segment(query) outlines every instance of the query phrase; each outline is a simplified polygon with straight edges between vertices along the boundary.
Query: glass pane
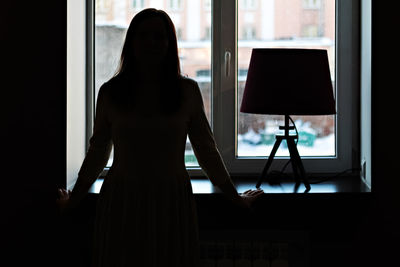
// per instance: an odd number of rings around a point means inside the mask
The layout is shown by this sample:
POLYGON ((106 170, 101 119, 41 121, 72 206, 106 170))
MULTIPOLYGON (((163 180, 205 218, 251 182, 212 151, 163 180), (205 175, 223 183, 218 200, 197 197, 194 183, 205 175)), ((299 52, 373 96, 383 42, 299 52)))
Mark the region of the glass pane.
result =
MULTIPOLYGON (((326 49, 328 53, 332 82, 335 86, 335 0, 282 0, 278 1, 268 0, 239 0, 238 7, 238 110, 241 104, 252 48, 305 48, 326 49)), ((279 126, 284 124, 284 116, 276 115, 257 115, 238 112, 237 153, 238 157, 255 156, 269 156, 275 141, 275 134, 280 133, 279 126)), ((298 150, 301 156, 336 156, 335 135, 336 122, 334 114, 327 116, 291 116, 295 123, 299 133, 298 150)), ((282 143, 276 154, 278 156, 289 156, 286 141, 282 143)))
MULTIPOLYGON (((95 13, 95 92, 96 98, 99 89, 102 84, 113 76, 117 68, 121 51, 127 28, 133 16, 143 9, 151 7, 164 10, 168 13, 174 23, 178 39, 178 47, 182 74, 197 81, 202 92, 207 117, 211 122, 211 7, 211 0, 173 0, 96 0, 95 13)), ((193 152, 190 142, 187 140, 185 155, 185 160, 186 166, 199 166, 193 152)), ((112 157, 108 164, 110 166, 112 162, 112 157)))

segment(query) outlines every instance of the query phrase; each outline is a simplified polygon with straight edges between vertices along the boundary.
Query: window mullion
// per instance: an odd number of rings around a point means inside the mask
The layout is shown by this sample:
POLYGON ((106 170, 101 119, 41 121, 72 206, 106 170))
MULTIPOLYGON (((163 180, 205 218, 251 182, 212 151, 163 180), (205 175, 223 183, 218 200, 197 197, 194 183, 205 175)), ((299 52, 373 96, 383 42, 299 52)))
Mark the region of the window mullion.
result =
POLYGON ((212 76, 211 83, 212 81, 211 116, 211 125, 213 130, 214 136, 218 144, 220 143, 220 127, 218 127, 221 123, 220 112, 219 107, 221 106, 219 102, 220 98, 221 78, 221 72, 219 67, 217 67, 221 65, 221 12, 222 14, 221 5, 221 1, 212 1, 212 45, 211 43, 212 50, 212 63, 211 61, 212 76))
POLYGON ((95 5, 93 0, 87 0, 86 3, 86 67, 86 151, 89 147, 89 140, 93 133, 94 120, 95 114, 95 99, 94 78, 95 46, 95 41, 94 37, 95 29, 95 5))
POLYGON ((215 13, 220 16, 214 19, 215 24, 214 26, 214 44, 218 46, 217 54, 213 57, 217 62, 213 64, 215 71, 214 73, 219 81, 217 81, 219 86, 214 86, 214 101, 213 105, 214 111, 213 115, 214 123, 214 132, 220 151, 229 170, 230 170, 234 159, 235 151, 235 97, 236 85, 235 85, 237 69, 236 64, 237 49, 236 48, 236 1, 226 0, 214 1, 215 13), (217 35, 217 43, 215 40, 217 35))

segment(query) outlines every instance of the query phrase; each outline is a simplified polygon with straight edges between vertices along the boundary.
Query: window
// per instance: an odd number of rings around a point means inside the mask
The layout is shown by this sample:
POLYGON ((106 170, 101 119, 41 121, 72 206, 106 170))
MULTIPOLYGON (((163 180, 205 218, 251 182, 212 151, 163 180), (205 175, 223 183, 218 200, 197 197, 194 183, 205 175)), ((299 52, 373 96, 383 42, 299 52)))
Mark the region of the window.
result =
POLYGON ((242 39, 245 40, 251 40, 256 39, 256 31, 255 27, 251 26, 245 26, 243 30, 242 39))
POLYGON ((209 69, 201 69, 197 71, 196 72, 196 77, 210 77, 211 75, 211 70, 209 69))
POLYGON ((320 37, 319 34, 318 30, 318 26, 316 25, 306 25, 302 27, 302 32, 301 36, 303 37, 307 37, 311 38, 320 37))
POLYGON ((246 68, 242 68, 244 69, 239 69, 238 72, 238 82, 245 82, 247 77, 248 69, 246 68))
POLYGON ((176 27, 176 31, 177 39, 182 39, 183 37, 182 28, 178 27, 176 27))
POLYGON ((303 0, 303 7, 309 9, 317 9, 321 7, 321 4, 324 4, 325 0, 303 0))
POLYGON ((96 15, 99 17, 103 17, 106 16, 108 11, 110 7, 110 2, 107 0, 95 0, 96 5, 97 9, 96 15))
POLYGON ((260 1, 254 0, 242 0, 238 3, 240 4, 240 8, 245 10, 254 9, 256 8, 257 1, 258 2, 260 1))
MULTIPOLYGON (((275 1, 274 6, 266 1, 260 2, 257 17, 261 17, 269 9, 273 9, 269 17, 254 27, 245 26, 243 32, 238 41, 238 65, 239 69, 237 94, 238 98, 237 111, 241 102, 245 81, 239 78, 244 76, 239 73, 249 65, 251 49, 256 47, 277 48, 317 48, 327 50, 330 60, 330 66, 333 86, 334 85, 335 69, 335 0, 324 0, 325 8, 314 10, 310 17, 310 11, 305 9, 300 5, 293 5, 286 1, 275 1), (256 36, 256 31, 261 31, 264 35, 256 36), (320 28, 322 34, 318 36, 318 28, 320 28), (276 26, 273 28, 269 27, 269 23, 276 26)), ((252 157, 263 156, 270 153, 275 142, 275 135, 280 132, 278 126, 283 124, 284 116, 276 115, 272 116, 237 113, 238 122, 237 147, 236 156, 241 157, 252 157)), ((336 145, 335 116, 331 116, 292 116, 295 122, 299 132, 298 148, 300 155, 318 157, 336 157, 336 145)), ((239 6, 238 25, 244 25, 247 20, 245 9, 239 6)), ((289 152, 285 142, 276 153, 281 156, 289 156, 289 152)), ((246 3, 242 1, 238 3, 246 3)))
POLYGON ((209 26, 205 28, 205 35, 204 39, 207 40, 211 40, 211 35, 212 31, 210 26, 209 26))
POLYGON ((144 0, 132 0, 132 6, 134 10, 141 9, 144 7, 144 0))
POLYGON ((185 0, 168 0, 169 3, 168 6, 170 10, 181 10, 182 6, 182 2, 185 0))
MULTIPOLYGON (((226 149, 224 155, 232 172, 242 172, 247 173, 250 169, 261 171, 265 164, 265 156, 269 154, 275 141, 274 136, 279 130, 278 126, 282 124, 283 116, 270 116, 246 114, 240 113, 239 109, 245 83, 242 73, 248 66, 252 48, 258 47, 315 48, 328 50, 331 74, 338 111, 337 116, 292 116, 299 131, 298 148, 307 172, 335 172, 353 167, 352 158, 359 150, 357 143, 357 125, 351 122, 358 121, 357 110, 348 107, 357 107, 357 85, 358 65, 350 74, 345 71, 351 69, 351 61, 358 62, 357 53, 357 38, 352 36, 351 31, 358 31, 357 16, 358 9, 357 1, 323 0, 306 2, 295 1, 257 1, 257 7, 254 24, 256 33, 253 39, 249 39, 249 34, 240 33, 241 26, 249 20, 246 9, 245 2, 238 1, 237 18, 238 38, 236 47, 230 46, 231 51, 237 51, 234 60, 237 70, 236 75, 229 78, 223 77, 229 88, 237 88, 234 94, 226 94, 226 98, 221 101, 224 107, 229 107, 229 103, 235 102, 235 107, 222 112, 224 126, 219 128, 228 129, 228 121, 235 129, 235 135, 223 134, 231 139, 222 142, 232 149, 226 149), (235 117, 226 115, 234 111, 235 117)), ((288 150, 283 143, 276 154, 280 156, 280 162, 274 166, 282 166, 287 162, 288 150)), ((232 38, 228 36, 222 36, 228 40, 222 46, 227 47, 232 38)), ((356 159, 353 164, 359 164, 356 159)))
MULTIPOLYGON (((214 8, 221 7, 220 18, 214 19, 214 42, 218 42, 221 51, 213 51, 217 55, 213 59, 221 59, 215 66, 222 66, 222 70, 213 74, 218 79, 216 89, 221 88, 221 92, 214 92, 214 133, 228 168, 233 173, 260 173, 265 164, 267 156, 271 150, 270 141, 274 142, 274 135, 282 121, 281 117, 240 114, 239 109, 245 81, 244 74, 248 67, 251 49, 255 47, 282 47, 319 48, 328 50, 338 114, 334 116, 293 117, 300 131, 299 149, 306 171, 316 173, 333 173, 353 167, 353 157, 359 153, 358 142, 357 114, 358 84, 358 66, 351 63, 358 62, 358 39, 354 32, 358 32, 358 1, 328 0, 315 1, 320 8, 311 10, 304 8, 301 0, 297 1, 256 1, 256 10, 251 11, 254 15, 253 23, 245 2, 238 1, 238 7, 231 6, 229 1, 224 1, 219 5, 214 3, 214 8), (255 27, 255 38, 251 40, 241 31, 248 22, 255 27), (318 34, 314 37, 304 36, 302 29, 309 24, 315 25, 318 34), (230 61, 226 62, 225 54, 230 54, 230 61), (219 20, 223 21, 223 25, 215 26, 219 20), (231 32, 236 32, 237 36, 231 36, 231 32), (235 30, 228 25, 236 25, 235 30), (226 71, 230 68, 233 72, 226 71)), ((273 164, 273 168, 281 168, 287 161, 288 152, 283 145, 279 150, 279 158, 273 164)), ((354 164, 359 164, 356 158, 354 164)))
MULTIPOLYGON (((282 119, 278 117, 264 116, 247 116, 238 112, 243 88, 246 78, 251 49, 255 47, 314 47, 328 50, 338 112, 337 116, 293 117, 301 131, 299 149, 307 172, 318 173, 338 172, 352 167, 353 161, 358 151, 358 128, 353 121, 357 121, 358 101, 357 81, 359 73, 358 67, 358 38, 354 32, 358 30, 358 1, 336 0, 311 1, 317 3, 318 9, 307 9, 305 3, 310 1, 296 0, 296 5, 288 1, 258 0, 249 1, 233 0, 210 1, 211 11, 201 7, 207 7, 207 2, 200 0, 161 0, 157 1, 144 1, 144 9, 152 3, 154 7, 174 11, 171 17, 180 31, 178 45, 183 73, 197 81, 201 89, 208 118, 212 126, 217 143, 228 169, 232 174, 247 173, 260 173, 270 152, 268 146, 282 119), (249 34, 243 35, 242 31, 247 24, 253 27, 249 34), (305 30, 308 25, 313 25, 318 30, 305 30), (317 36, 310 37, 310 32, 316 32, 317 36), (204 32, 211 37, 204 39, 204 32), (244 15, 250 11, 252 15, 244 15)), ((87 100, 88 119, 86 140, 91 135, 94 104, 98 90, 102 83, 109 79, 116 70, 127 25, 138 10, 125 10, 124 0, 105 1, 112 16, 105 16, 104 8, 100 9, 95 4, 103 1, 88 0, 87 36, 94 38, 88 38, 86 61, 89 68, 86 73, 88 93, 87 100), (97 15, 101 11, 103 15, 97 15)), ((188 140, 185 160, 188 167, 194 176, 201 173, 188 140)), ((274 162, 273 168, 279 168, 287 162, 287 150, 283 147, 278 150, 278 157, 274 162)))

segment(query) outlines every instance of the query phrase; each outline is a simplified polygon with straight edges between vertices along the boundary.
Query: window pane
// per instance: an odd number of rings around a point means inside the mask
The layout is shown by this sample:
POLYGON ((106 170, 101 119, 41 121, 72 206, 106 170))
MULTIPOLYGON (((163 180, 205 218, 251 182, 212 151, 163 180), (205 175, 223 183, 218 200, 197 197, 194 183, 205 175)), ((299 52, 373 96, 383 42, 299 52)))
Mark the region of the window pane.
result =
MULTIPOLYGON (((320 0, 316 1, 304 0, 282 0, 278 1, 268 0, 256 0, 254 1, 239 1, 238 18, 238 110, 240 106, 246 79, 252 48, 304 48, 327 49, 332 79, 335 79, 335 0, 320 0)), ((252 156, 269 156, 275 141, 275 134, 280 133, 279 126, 284 124, 284 116, 274 115, 258 115, 241 113, 238 111, 237 144, 237 156, 241 157, 252 156)), ((297 146, 301 156, 336 156, 335 134, 336 123, 334 114, 326 116, 291 116, 295 123, 299 133, 299 138, 297 146)), ((278 156, 289 156, 286 141, 282 143, 276 154, 278 156)), ((335 80, 331 81, 335 86, 335 80)))
MULTIPOLYGON (((151 7, 164 10, 168 13, 174 23, 178 39, 178 45, 180 60, 182 74, 191 78, 197 81, 202 92, 207 117, 211 122, 211 7, 211 1, 193 0, 139 0, 135 1, 127 0, 96 0, 95 13, 95 91, 96 98, 99 89, 101 85, 113 76, 117 68, 121 51, 127 28, 133 16, 145 8, 151 7)), ((186 166, 199 166, 193 152, 189 140, 187 140, 185 159, 186 166)), ((111 156, 108 166, 112 165, 112 158, 111 156)))

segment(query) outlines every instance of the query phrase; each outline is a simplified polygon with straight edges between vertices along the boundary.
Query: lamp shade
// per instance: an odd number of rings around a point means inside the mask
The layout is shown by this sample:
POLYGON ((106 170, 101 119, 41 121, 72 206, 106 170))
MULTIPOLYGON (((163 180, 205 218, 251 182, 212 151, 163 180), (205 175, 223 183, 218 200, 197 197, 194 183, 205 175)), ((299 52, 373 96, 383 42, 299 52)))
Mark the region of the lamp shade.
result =
POLYGON ((264 114, 293 115, 327 115, 336 113, 333 92, 332 82, 329 67, 327 51, 318 49, 298 49, 256 48, 252 50, 250 63, 242 101, 240 111, 245 113, 264 114))

